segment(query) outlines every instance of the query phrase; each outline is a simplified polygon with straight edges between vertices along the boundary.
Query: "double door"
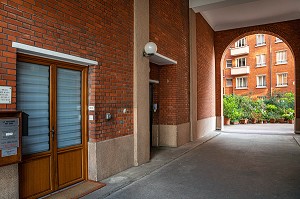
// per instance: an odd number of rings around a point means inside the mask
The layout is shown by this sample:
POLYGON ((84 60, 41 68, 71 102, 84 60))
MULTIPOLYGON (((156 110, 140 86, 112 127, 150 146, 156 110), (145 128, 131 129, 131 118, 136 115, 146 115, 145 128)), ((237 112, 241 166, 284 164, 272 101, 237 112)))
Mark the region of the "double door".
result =
POLYGON ((86 84, 87 68, 80 66, 76 66, 44 59, 39 59, 27 56, 20 56, 17 63, 17 109, 24 112, 23 116, 25 123, 23 124, 22 147, 22 163, 20 166, 20 194, 21 198, 37 198, 86 179, 87 171, 86 128, 86 84))

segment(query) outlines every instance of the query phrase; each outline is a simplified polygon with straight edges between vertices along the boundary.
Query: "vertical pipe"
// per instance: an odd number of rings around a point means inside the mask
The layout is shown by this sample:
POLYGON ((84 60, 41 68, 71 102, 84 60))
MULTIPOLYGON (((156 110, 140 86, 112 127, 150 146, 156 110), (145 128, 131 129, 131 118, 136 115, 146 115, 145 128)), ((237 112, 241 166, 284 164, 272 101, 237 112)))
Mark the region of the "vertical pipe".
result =
POLYGON ((269 35, 269 53, 270 59, 269 57, 270 72, 270 95, 271 97, 273 93, 272 90, 273 90, 272 87, 272 81, 273 83, 272 78, 272 45, 271 41, 272 43, 271 39, 272 37, 273 36, 269 35))

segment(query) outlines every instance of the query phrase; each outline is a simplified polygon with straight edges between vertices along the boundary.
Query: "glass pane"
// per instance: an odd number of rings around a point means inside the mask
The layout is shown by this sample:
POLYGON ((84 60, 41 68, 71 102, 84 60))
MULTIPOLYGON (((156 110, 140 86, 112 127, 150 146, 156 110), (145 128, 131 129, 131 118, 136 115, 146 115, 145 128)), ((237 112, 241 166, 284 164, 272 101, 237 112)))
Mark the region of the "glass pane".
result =
POLYGON ((37 153, 47 151, 50 149, 49 142, 49 67, 47 66, 40 65, 22 62, 17 62, 17 109, 22 111, 28 114, 28 135, 22 137, 22 154, 25 155, 37 153))
POLYGON ((81 144, 81 99, 81 72, 68 69, 63 69, 59 68, 57 71, 57 124, 58 148, 62 148, 79 144, 81 144))

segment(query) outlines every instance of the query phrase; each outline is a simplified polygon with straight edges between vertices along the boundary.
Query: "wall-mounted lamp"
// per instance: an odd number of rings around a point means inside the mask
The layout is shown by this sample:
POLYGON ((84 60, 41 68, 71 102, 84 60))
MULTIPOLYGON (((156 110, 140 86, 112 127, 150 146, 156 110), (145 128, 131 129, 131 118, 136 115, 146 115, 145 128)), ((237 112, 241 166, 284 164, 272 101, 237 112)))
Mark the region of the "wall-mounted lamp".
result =
POLYGON ((149 56, 154 55, 157 51, 157 45, 153 42, 149 42, 145 45, 144 50, 144 56, 149 56))

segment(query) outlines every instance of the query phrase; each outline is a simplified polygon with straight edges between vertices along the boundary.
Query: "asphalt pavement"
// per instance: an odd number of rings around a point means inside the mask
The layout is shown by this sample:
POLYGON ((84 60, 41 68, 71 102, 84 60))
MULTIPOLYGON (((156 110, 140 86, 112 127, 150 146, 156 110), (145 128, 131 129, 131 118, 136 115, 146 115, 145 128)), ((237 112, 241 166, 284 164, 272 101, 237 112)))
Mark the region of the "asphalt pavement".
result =
POLYGON ((250 125, 238 125, 225 128, 223 132, 212 132, 212 135, 201 141, 188 144, 178 148, 165 148, 158 150, 160 153, 153 157, 152 161, 140 167, 135 167, 128 171, 124 171, 103 181, 107 184, 106 190, 101 189, 83 198, 140 199, 167 198, 170 199, 237 199, 267 199, 271 198, 282 199, 300 199, 300 156, 299 137, 293 133, 293 125, 287 125, 277 124, 273 125, 263 124, 260 126, 248 124, 250 125))

